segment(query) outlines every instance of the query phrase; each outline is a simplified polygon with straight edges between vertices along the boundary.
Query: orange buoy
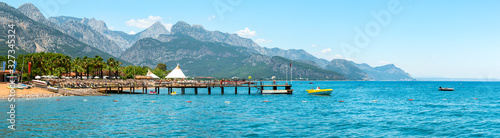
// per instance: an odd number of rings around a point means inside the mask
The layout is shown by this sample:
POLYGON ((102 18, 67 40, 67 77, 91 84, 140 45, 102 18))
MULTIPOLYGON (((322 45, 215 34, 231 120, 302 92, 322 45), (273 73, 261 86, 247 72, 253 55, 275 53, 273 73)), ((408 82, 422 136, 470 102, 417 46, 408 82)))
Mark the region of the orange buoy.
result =
POLYGON ((113 102, 119 102, 117 100, 113 100, 113 102))
POLYGON ((262 102, 270 102, 266 100, 264 101, 262 102))
POLYGON ((191 103, 193 101, 188 101, 186 102, 191 103))
POLYGON ((341 102, 345 102, 343 101, 338 101, 341 102))
POLYGON ((474 98, 474 100, 477 100, 479 98, 474 98))
POLYGON ((409 101, 413 101, 415 99, 408 99, 409 101))
POLYGON ((56 101, 60 101, 60 99, 56 99, 56 101))

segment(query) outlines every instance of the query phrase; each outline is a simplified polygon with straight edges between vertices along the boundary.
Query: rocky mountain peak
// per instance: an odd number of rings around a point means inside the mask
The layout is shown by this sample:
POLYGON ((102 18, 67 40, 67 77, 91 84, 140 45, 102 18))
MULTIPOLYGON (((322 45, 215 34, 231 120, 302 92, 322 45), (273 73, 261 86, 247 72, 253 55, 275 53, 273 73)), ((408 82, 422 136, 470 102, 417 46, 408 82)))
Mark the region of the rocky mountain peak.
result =
POLYGON ((95 18, 87 19, 89 18, 83 18, 81 21, 81 23, 86 24, 93 28, 95 30, 102 33, 103 32, 108 29, 104 21, 100 20, 96 20, 95 18))
POLYGON ((43 15, 38 8, 31 3, 26 3, 18 7, 18 11, 19 11, 30 18, 38 22, 42 22, 43 23, 48 22, 46 18, 43 15))
POLYGON ((172 26, 183 27, 191 27, 191 25, 183 21, 178 21, 177 23, 172 26))
POLYGON ((151 27, 155 26, 159 26, 163 24, 159 21, 156 21, 155 23, 150 26, 151 27))
POLYGON ((343 59, 334 59, 325 67, 327 70, 331 70, 340 73, 348 78, 348 79, 353 80, 367 80, 369 79, 368 74, 357 67, 356 66, 354 62, 343 59))
POLYGON ((170 33, 166 28, 161 22, 157 21, 145 30, 141 32, 138 33, 139 39, 145 38, 148 37, 155 38, 159 38, 157 37, 163 34, 170 34, 170 33))
POLYGON ((385 71, 400 72, 404 72, 404 71, 397 67, 393 64, 386 64, 388 65, 378 66, 380 67, 376 67, 374 68, 381 71, 385 71))
POLYGON ((179 33, 187 33, 192 31, 193 29, 191 25, 183 21, 178 21, 177 23, 172 26, 171 31, 172 34, 179 33))
POLYGON ((21 13, 13 7, 9 5, 4 2, 0 2, 0 10, 5 11, 17 13, 21 13))

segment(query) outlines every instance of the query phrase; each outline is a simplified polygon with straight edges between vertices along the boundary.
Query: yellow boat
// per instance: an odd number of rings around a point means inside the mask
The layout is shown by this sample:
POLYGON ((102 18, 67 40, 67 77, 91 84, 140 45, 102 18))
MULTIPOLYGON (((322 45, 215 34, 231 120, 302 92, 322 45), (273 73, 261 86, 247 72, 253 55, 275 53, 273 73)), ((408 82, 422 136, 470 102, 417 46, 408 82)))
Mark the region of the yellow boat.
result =
POLYGON ((315 89, 305 90, 309 93, 307 94, 322 95, 330 95, 333 90, 334 89, 321 89, 318 87, 315 89))
MULTIPOLYGON (((8 89, 12 89, 12 88, 13 87, 7 86, 8 89)), ((14 87, 13 89, 17 89, 17 87, 14 87)))
MULTIPOLYGON (((13 87, 13 89, 24 89, 24 87, 20 86, 15 87, 17 86, 13 87)), ((12 86, 11 88, 9 84, 7 87, 8 89, 12 89, 12 86)))
POLYGON ((170 94, 172 95, 177 95, 177 93, 175 91, 170 94))

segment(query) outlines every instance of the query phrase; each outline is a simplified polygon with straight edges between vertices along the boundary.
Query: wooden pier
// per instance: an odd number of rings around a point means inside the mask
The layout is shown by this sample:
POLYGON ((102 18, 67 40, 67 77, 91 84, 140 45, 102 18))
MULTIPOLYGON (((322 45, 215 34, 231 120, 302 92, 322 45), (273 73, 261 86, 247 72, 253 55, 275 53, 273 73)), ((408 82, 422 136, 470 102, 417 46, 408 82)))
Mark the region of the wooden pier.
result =
POLYGON ((212 88, 220 88, 220 94, 224 95, 226 89, 234 88, 234 94, 238 94, 238 88, 248 88, 248 94, 251 94, 252 88, 257 90, 257 93, 262 93, 263 89, 267 92, 271 92, 275 91, 278 93, 267 93, 270 94, 292 94, 293 90, 291 85, 263 85, 241 84, 162 84, 158 85, 132 85, 128 86, 114 85, 100 86, 96 88, 103 89, 104 87, 105 91, 103 92, 107 93, 113 90, 119 93, 123 93, 124 88, 128 88, 130 90, 130 94, 134 94, 136 89, 142 88, 142 94, 148 94, 148 89, 153 87, 156 94, 160 94, 160 89, 165 88, 167 89, 167 94, 171 94, 174 88, 181 89, 181 94, 185 94, 186 89, 194 89, 194 94, 197 95, 198 93, 198 89, 207 89, 209 95, 211 95, 213 91, 212 88), (278 86, 279 87, 285 88, 281 90, 278 90, 278 86))

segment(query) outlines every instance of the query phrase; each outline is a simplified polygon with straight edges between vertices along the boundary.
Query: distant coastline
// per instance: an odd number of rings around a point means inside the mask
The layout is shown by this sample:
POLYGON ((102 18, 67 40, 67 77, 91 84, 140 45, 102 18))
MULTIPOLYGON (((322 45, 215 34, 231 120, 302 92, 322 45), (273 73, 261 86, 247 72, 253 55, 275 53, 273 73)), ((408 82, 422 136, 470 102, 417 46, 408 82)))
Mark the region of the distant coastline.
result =
POLYGON ((482 81, 489 82, 487 81, 495 82, 500 81, 500 79, 490 78, 415 78, 417 82, 418 81, 482 81))

